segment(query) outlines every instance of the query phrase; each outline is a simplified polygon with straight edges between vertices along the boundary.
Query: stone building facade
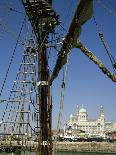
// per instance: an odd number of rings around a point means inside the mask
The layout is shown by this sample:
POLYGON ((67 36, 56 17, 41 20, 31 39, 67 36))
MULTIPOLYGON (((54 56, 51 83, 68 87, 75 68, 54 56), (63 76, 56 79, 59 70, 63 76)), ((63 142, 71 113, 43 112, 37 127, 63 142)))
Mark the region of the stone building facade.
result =
POLYGON ((116 123, 108 122, 105 120, 104 110, 102 106, 101 105, 98 119, 89 119, 88 117, 87 110, 82 106, 80 109, 77 105, 77 109, 75 114, 73 115, 71 114, 69 119, 67 123, 65 124, 64 129, 64 136, 71 137, 106 137, 106 133, 114 131, 116 131, 116 123))

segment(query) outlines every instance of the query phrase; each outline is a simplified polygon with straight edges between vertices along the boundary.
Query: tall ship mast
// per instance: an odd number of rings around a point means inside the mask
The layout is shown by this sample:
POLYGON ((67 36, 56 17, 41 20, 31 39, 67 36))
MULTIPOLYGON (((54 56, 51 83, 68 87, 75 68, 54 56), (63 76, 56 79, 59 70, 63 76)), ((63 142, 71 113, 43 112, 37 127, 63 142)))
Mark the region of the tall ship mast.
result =
MULTIPOLYGON (((9 139, 9 135, 16 136, 20 139, 22 143, 21 146, 23 146, 28 134, 36 136, 37 147, 36 151, 38 155, 53 155, 52 129, 52 102, 51 87, 53 82, 58 76, 60 71, 68 61, 68 56, 73 48, 77 48, 81 50, 88 58, 96 64, 101 71, 105 74, 114 82, 116 82, 116 75, 110 72, 105 66, 92 52, 87 49, 79 39, 79 37, 81 34, 82 27, 88 20, 92 18, 93 14, 93 0, 81 0, 77 3, 76 10, 66 35, 60 38, 60 37, 55 31, 59 25, 61 27, 60 17, 53 8, 52 0, 21 0, 26 14, 24 21, 25 21, 26 16, 31 24, 34 37, 28 39, 23 55, 22 61, 20 65, 19 72, 17 73, 17 77, 11 90, 9 99, 5 100, 1 100, 2 103, 7 102, 6 107, 2 117, 2 121, 0 123, 1 126, 4 131, 0 135, 6 135, 9 139), (48 56, 49 50, 53 47, 54 49, 57 44, 59 47, 56 61, 52 71, 49 69, 48 56), (54 33, 55 35, 55 44, 50 44, 54 33)), ((109 52, 103 34, 99 33, 102 42, 108 52, 109 52)), ((110 54, 112 61, 113 68, 116 69, 116 63, 114 58, 110 54)), ((63 76, 62 85, 63 90, 65 86, 65 81, 63 76)), ((23 22, 22 24, 21 31, 24 24, 23 22)))
POLYGON ((52 34, 55 28, 59 23, 59 17, 53 9, 52 6, 52 0, 25 0, 23 1, 22 1, 25 8, 25 10, 29 19, 31 23, 37 39, 37 48, 35 52, 38 54, 38 80, 37 84, 38 94, 38 103, 37 103, 39 107, 39 116, 38 120, 39 120, 38 124, 40 125, 39 136, 39 142, 40 146, 39 149, 40 155, 51 155, 52 153, 52 139, 51 126, 52 106, 50 92, 50 72, 48 68, 47 51, 47 47, 46 45, 49 41, 49 36, 51 32, 52 34))

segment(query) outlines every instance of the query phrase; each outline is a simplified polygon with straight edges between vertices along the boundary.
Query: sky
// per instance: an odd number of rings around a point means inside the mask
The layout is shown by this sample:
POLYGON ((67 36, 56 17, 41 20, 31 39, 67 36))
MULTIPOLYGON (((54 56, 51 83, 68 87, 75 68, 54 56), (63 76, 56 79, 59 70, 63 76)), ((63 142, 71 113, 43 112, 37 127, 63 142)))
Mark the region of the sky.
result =
MULTIPOLYGON (((107 76, 103 74, 97 66, 92 62, 78 49, 72 49, 69 56, 69 60, 67 66, 66 85, 64 95, 64 105, 62 113, 63 114, 61 123, 64 124, 68 120, 69 116, 75 112, 77 104, 81 107, 82 103, 87 110, 89 118, 97 118, 99 113, 100 106, 102 105, 104 108, 106 120, 116 122, 116 83, 112 82, 107 76)), ((9 0, 11 1, 3 0, 5 1, 0 0, 0 62, 0 90, 2 85, 8 66, 10 59, 12 53, 16 43, 16 39, 20 29, 22 21, 24 17, 24 10, 20 0, 9 0), (23 13, 18 13, 14 11, 9 11, 9 6, 19 11, 23 13), (7 30, 4 30, 3 26, 4 24, 7 30)), ((116 34, 115 30, 116 24, 116 2, 113 0, 101 0, 102 3, 98 3, 96 0, 92 0, 94 1, 94 15, 99 26, 103 32, 106 39, 111 49, 113 55, 116 59, 116 53, 115 49, 116 47, 115 38, 116 34)), ((113 74, 113 70, 109 59, 97 33, 96 27, 92 18, 82 27, 82 31, 80 37, 80 39, 88 49, 90 49, 106 66, 113 74)), ((79 0, 53 0, 53 7, 60 16, 61 25, 67 30, 70 24, 79 0)), ((7 98, 12 85, 17 73, 23 50, 22 46, 19 44, 16 51, 12 65, 10 71, 8 75, 8 79, 5 86, 2 95, 0 99, 7 98)), ((53 83, 52 89, 53 103, 53 128, 56 128, 59 108, 61 88, 62 70, 57 79, 53 83)), ((25 26, 21 35, 21 41, 28 37, 28 31, 31 30, 30 26, 28 27, 29 21, 25 25, 25 26)), ((63 35, 67 35, 60 27, 59 33, 63 33, 63 35)))

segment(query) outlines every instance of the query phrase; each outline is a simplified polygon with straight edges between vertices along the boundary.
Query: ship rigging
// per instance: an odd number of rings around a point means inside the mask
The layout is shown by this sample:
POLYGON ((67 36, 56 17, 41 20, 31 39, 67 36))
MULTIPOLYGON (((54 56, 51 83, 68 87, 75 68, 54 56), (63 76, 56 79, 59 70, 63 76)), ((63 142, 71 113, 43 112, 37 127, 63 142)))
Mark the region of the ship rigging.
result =
MULTIPOLYGON (((33 143, 36 145, 36 150, 37 154, 42 155, 52 155, 53 148, 52 137, 52 106, 53 108, 51 88, 54 80, 58 77, 60 70, 62 70, 68 61, 69 54, 74 48, 78 49, 97 65, 100 70, 109 78, 114 82, 116 82, 116 75, 109 71, 105 65, 89 50, 85 46, 79 38, 81 35, 82 28, 85 23, 92 18, 93 14, 93 0, 81 0, 77 3, 77 7, 73 18, 69 27, 68 31, 61 25, 60 17, 53 8, 53 4, 52 0, 22 0, 21 3, 24 8, 26 15, 24 13, 24 18, 18 35, 16 44, 13 51, 7 71, 0 92, 0 96, 2 96, 3 90, 6 83, 9 72, 16 50, 18 43, 25 47, 22 56, 22 60, 20 64, 19 70, 17 73, 16 79, 14 82, 8 99, 1 99, 0 102, 6 105, 0 123, 1 131, 0 135, 4 135, 6 139, 9 139, 9 134, 11 139, 17 139, 22 143, 18 143, 24 148, 25 141, 30 138, 35 137, 37 143, 33 143), (23 44, 21 41, 21 34, 27 18, 31 25, 32 29, 31 34, 23 44), (54 65, 51 72, 49 64, 50 65, 48 61, 51 53, 52 48, 57 51, 57 57, 54 65), (59 27, 62 29, 68 33, 64 36, 55 31, 59 27)), ((115 59, 110 51, 105 39, 103 33, 98 32, 101 40, 111 61, 114 71, 116 70, 116 63, 115 59)), ((66 69, 63 73, 63 76, 61 89, 61 103, 59 115, 58 129, 59 131, 62 112, 64 96, 65 82, 65 77, 66 69)), ((23 12, 10 8, 8 9, 23 15, 23 12)), ((95 17, 93 17, 96 25, 98 29, 98 26, 95 17)), ((8 31, 5 26, 4 30, 8 31)))

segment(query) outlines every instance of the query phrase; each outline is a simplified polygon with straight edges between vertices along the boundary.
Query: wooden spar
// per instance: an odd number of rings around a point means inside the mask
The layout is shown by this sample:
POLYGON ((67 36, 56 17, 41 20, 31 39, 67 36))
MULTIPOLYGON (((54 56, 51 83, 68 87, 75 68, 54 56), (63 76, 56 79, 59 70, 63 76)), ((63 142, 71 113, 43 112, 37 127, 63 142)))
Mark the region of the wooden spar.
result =
POLYGON ((58 55, 58 58, 55 65, 53 72, 51 76, 50 84, 52 84, 53 80, 57 77, 59 72, 62 68, 67 62, 67 56, 70 51, 74 46, 77 41, 77 39, 79 36, 81 32, 81 27, 86 21, 92 17, 93 9, 93 0, 80 0, 80 2, 78 6, 77 4, 77 8, 74 16, 70 26, 69 29, 69 30, 64 40, 63 41, 61 49, 58 55))
POLYGON ((92 13, 92 1, 90 0, 81 0, 75 14, 71 24, 69 28, 69 31, 66 36, 64 40, 56 62, 52 75, 51 74, 50 84, 52 84, 53 80, 58 76, 59 72, 62 68, 67 62, 67 56, 71 49, 75 48, 75 47, 80 49, 85 55, 97 65, 100 69, 105 74, 114 82, 116 82, 116 75, 112 74, 98 58, 91 52, 79 41, 78 40, 79 34, 80 36, 81 29, 81 25, 83 25, 90 17, 91 19, 92 13), (87 15, 88 13, 88 17, 87 15))
POLYGON ((81 51, 82 52, 91 60, 98 66, 101 71, 105 74, 114 82, 116 82, 116 75, 111 73, 99 59, 89 50, 84 46, 82 42, 78 40, 77 42, 77 46, 76 44, 75 47, 80 49, 81 51))

